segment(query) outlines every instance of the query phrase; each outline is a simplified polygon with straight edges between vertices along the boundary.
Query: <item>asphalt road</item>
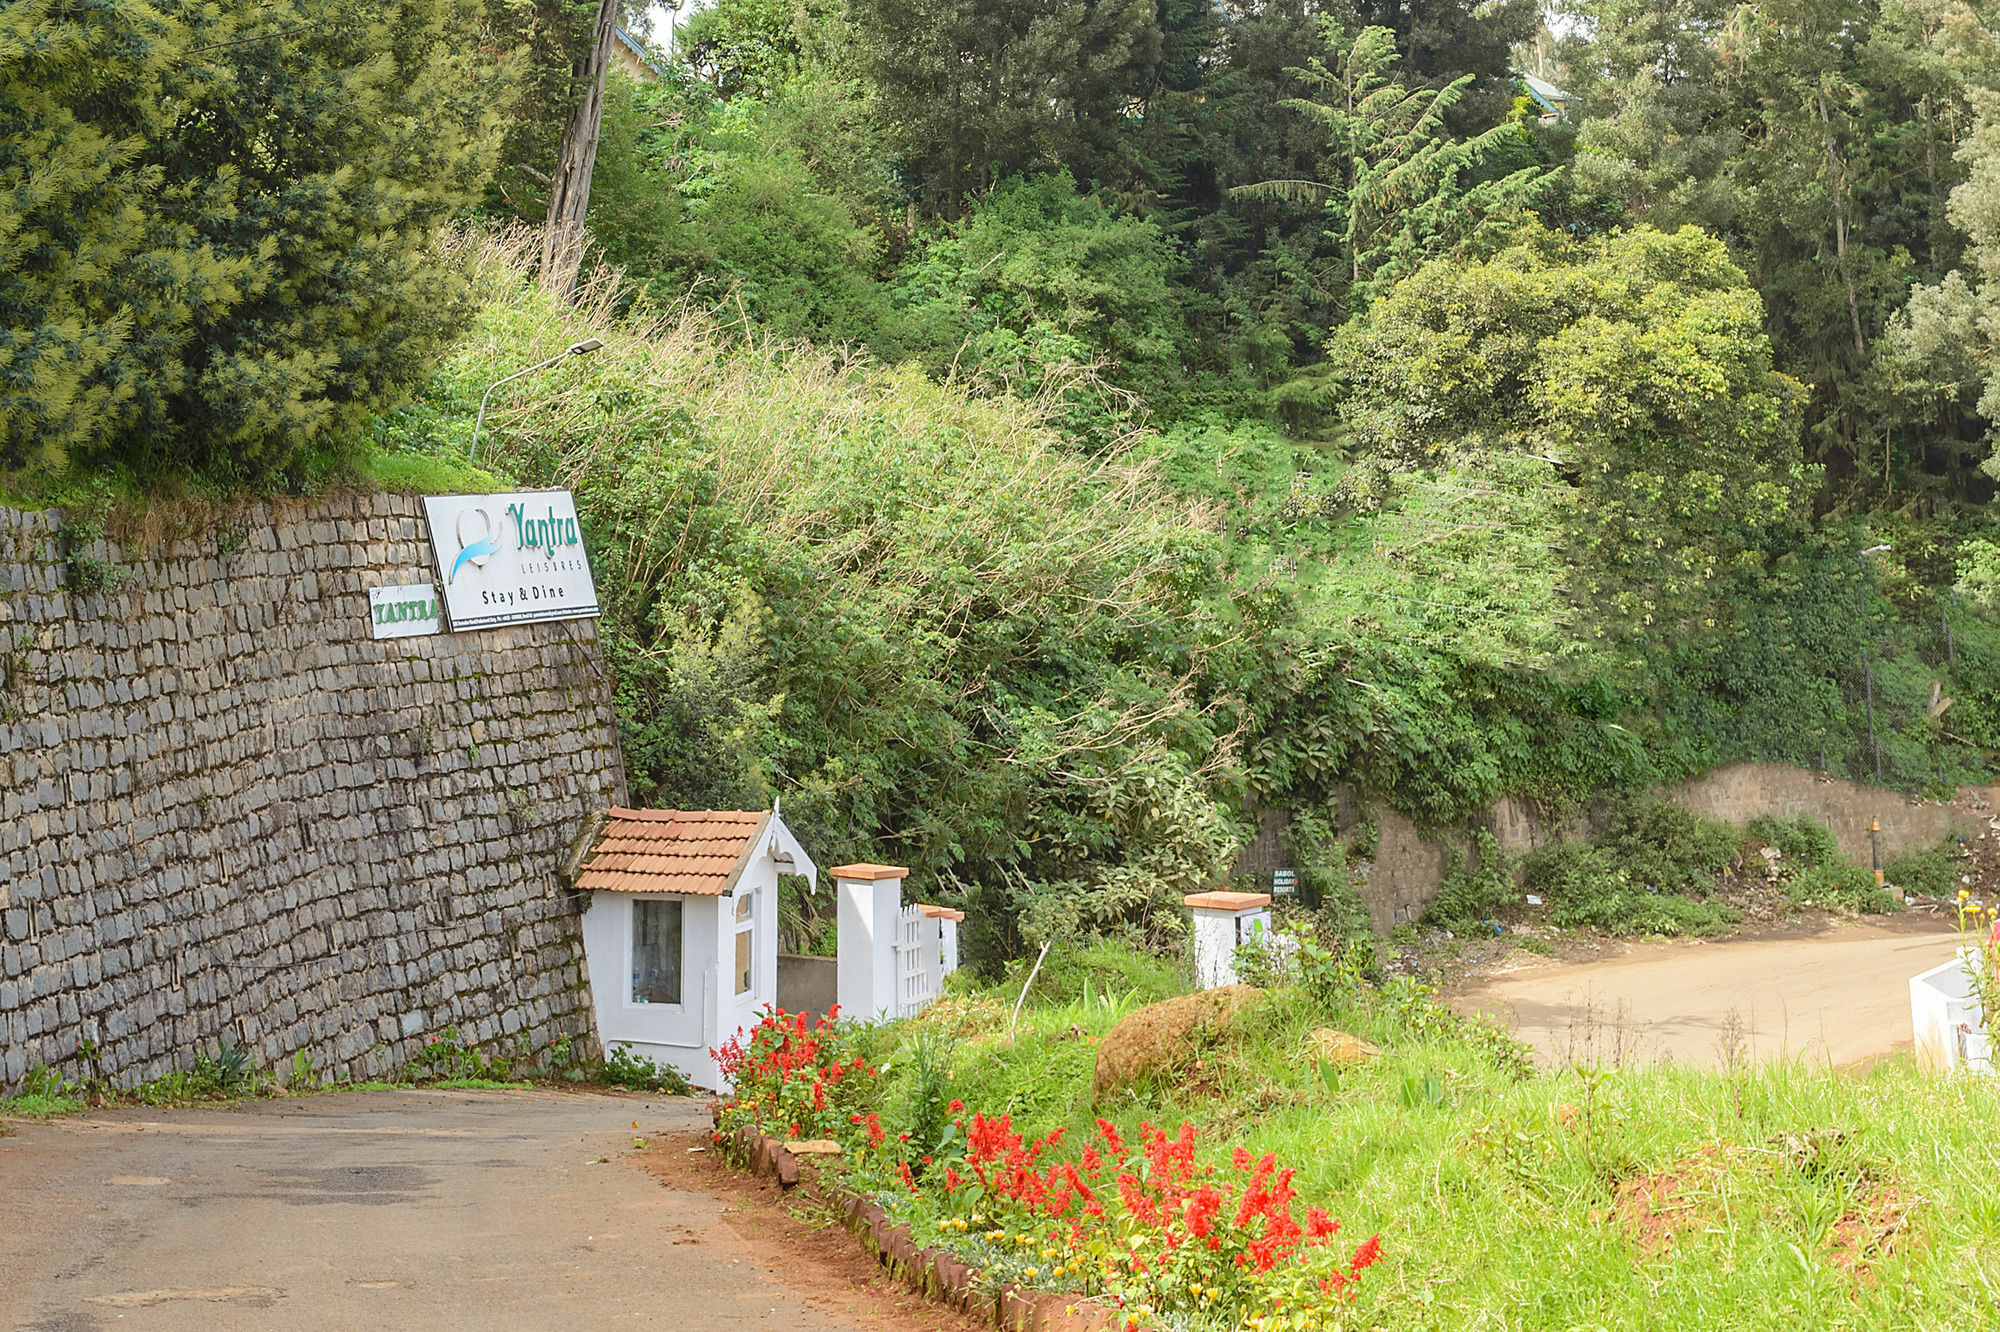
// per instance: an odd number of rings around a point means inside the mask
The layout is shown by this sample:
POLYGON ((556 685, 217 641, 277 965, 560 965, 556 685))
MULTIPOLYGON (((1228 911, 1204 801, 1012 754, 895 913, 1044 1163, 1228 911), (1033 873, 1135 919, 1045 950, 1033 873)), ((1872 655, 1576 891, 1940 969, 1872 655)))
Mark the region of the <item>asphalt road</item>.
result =
POLYGON ((1913 1048, 1908 978, 1951 958, 1958 940, 1947 923, 1911 914, 1834 926, 1816 934, 1628 944, 1601 958, 1567 964, 1540 959, 1457 989, 1447 997, 1454 1008, 1496 1015, 1549 1062, 1613 1064, 1661 1060, 1712 1067, 1728 1061, 1730 1049, 1741 1059, 1797 1058, 1843 1066, 1913 1048))
POLYGON ((847 1329, 801 1302, 722 1222, 723 1202, 665 1187, 630 1164, 635 1138, 697 1128, 707 1117, 692 1101, 558 1093, 405 1090, 275 1100, 228 1110, 122 1110, 49 1123, 19 1123, 0 1143, 0 1327, 45 1332, 221 1332, 225 1329, 479 1329, 847 1329))

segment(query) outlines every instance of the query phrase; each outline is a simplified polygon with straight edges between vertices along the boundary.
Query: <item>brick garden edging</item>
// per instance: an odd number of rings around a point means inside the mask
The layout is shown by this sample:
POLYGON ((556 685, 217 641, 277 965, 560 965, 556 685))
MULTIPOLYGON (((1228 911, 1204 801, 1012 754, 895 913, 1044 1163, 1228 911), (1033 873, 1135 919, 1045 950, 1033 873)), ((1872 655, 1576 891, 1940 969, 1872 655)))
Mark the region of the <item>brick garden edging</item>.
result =
MULTIPOLYGON (((979 1272, 945 1249, 918 1247, 909 1228, 891 1221, 883 1208, 842 1184, 825 1185, 839 1205, 843 1223, 899 1282, 920 1294, 955 1307, 1003 1332, 1105 1332, 1130 1326, 1118 1311, 1078 1294, 1032 1291, 1013 1284, 992 1295, 978 1288, 979 1272)), ((722 1141, 727 1159, 752 1173, 773 1177, 785 1191, 800 1184, 798 1158, 780 1141, 746 1125, 722 1141)), ((719 1130, 720 1108, 714 1115, 719 1130)))

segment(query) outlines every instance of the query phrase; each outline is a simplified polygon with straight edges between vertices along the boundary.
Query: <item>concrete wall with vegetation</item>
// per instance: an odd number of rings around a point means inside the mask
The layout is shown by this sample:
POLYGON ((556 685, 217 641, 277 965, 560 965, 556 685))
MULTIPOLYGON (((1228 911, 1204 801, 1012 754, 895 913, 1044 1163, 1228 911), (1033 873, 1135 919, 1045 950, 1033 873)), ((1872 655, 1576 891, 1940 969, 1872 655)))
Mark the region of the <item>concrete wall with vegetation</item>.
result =
MULTIPOLYGON (((1659 796, 1692 811, 1741 826, 1760 816, 1812 816, 1832 830, 1844 855, 1859 865, 1872 864, 1871 823, 1880 820, 1882 859, 1932 846, 1946 838, 2000 831, 1990 825, 2000 788, 1967 788, 1950 804, 1780 764, 1738 762, 1657 791, 1659 796)), ((1490 832, 1502 850, 1519 856, 1556 837, 1587 835, 1587 819, 1553 822, 1530 799, 1503 798, 1472 825, 1454 828, 1423 828, 1391 810, 1378 807, 1365 812, 1376 828, 1374 854, 1353 868, 1350 879, 1378 934, 1422 919, 1454 861, 1470 855, 1475 828, 1490 832)), ((1242 851, 1235 866, 1239 885, 1268 892, 1270 871, 1287 866, 1284 811, 1264 811, 1255 837, 1242 851)), ((1345 798, 1331 813, 1333 827, 1346 837, 1359 825, 1364 811, 1345 798)))
POLYGON ((302 1052, 323 1076, 380 1074, 448 1025, 464 1040, 514 1050, 589 1031, 590 1011, 576 906, 557 881, 557 862, 586 812, 625 798, 611 700, 589 620, 377 641, 371 637, 368 588, 432 580, 427 538, 416 498, 340 493, 313 502, 255 503, 222 514, 187 511, 174 531, 159 519, 70 551, 57 514, 0 509, 0 1085, 13 1086, 36 1064, 131 1084, 162 1075, 227 1041, 264 1067, 285 1068, 302 1052), (78 575, 107 589, 77 594, 78 575))

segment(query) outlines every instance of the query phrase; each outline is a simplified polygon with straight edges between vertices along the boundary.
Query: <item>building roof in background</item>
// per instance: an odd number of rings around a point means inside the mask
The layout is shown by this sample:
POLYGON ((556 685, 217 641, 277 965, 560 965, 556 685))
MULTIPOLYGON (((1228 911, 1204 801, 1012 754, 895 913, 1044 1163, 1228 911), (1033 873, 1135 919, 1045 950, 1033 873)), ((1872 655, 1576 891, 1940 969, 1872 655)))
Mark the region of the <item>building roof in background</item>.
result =
POLYGON ((1561 116, 1571 100, 1571 95, 1552 84, 1531 74, 1516 70, 1516 76, 1520 78, 1533 100, 1547 113, 1561 116))
POLYGON ((645 81, 652 81, 663 76, 663 72, 650 59, 643 43, 620 24, 614 28, 619 49, 616 53, 627 72, 645 81))
POLYGON ((772 818, 773 812, 641 810, 614 806, 574 884, 578 890, 706 896, 723 896, 733 892, 772 818))

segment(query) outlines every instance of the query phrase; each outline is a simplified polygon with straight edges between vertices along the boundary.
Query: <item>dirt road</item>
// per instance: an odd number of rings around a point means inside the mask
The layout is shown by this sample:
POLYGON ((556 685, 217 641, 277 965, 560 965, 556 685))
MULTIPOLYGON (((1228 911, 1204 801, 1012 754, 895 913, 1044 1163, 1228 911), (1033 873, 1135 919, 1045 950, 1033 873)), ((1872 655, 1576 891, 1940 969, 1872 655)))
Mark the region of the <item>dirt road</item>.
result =
POLYGON ((1492 1013, 1508 1023, 1549 1062, 1658 1060, 1665 1055, 1680 1063, 1717 1065, 1731 1048, 1746 1058, 1803 1057, 1842 1066, 1908 1049, 1912 1046, 1907 979, 1951 957, 1957 938, 1939 919, 1912 915, 1831 926, 1816 934, 1626 944, 1597 960, 1566 963, 1530 958, 1520 966, 1455 989, 1447 997, 1456 1009, 1492 1013))
POLYGON ((636 1166, 635 1138, 690 1140, 707 1115, 690 1101, 530 1092, 408 1091, 316 1096, 221 1110, 124 1110, 46 1124, 18 1124, 0 1148, 0 1327, 45 1332, 222 1332, 226 1329, 519 1329, 594 1328, 866 1330, 930 1326, 882 1316, 865 1292, 802 1291, 774 1271, 769 1248, 744 1242, 712 1196, 665 1186, 636 1166))

